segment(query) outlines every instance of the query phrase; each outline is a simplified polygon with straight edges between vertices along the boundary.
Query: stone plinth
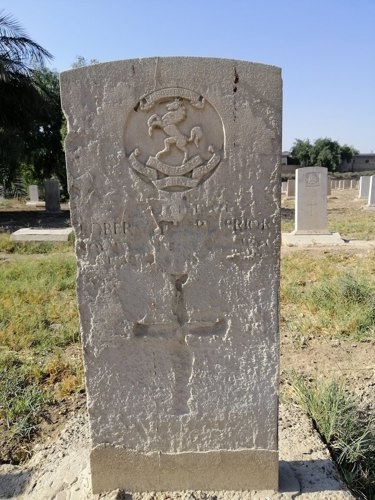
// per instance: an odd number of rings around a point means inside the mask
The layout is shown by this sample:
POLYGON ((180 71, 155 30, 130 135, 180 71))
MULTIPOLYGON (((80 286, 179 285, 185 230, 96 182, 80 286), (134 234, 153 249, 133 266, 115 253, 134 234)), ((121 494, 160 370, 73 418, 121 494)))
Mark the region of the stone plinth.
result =
POLYGON ((10 239, 14 241, 34 241, 39 242, 46 241, 57 242, 68 241, 69 235, 73 232, 73 228, 59 229, 36 229, 24 228, 18 230, 11 234, 10 239))
POLYGON ((68 121, 66 149, 72 221, 75 229, 78 266, 78 292, 92 443, 91 466, 94 493, 120 488, 127 491, 276 489, 278 481, 277 408, 278 404, 278 342, 279 234, 281 134, 281 81, 279 68, 240 61, 198 58, 154 58, 123 61, 81 68, 61 74, 62 105, 68 121))

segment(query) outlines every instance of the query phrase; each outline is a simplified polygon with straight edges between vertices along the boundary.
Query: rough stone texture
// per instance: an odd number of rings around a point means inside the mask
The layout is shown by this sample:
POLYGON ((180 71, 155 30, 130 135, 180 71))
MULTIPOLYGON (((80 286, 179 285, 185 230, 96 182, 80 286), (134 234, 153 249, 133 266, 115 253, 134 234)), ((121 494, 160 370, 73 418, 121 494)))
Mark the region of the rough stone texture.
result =
POLYGON ((312 167, 304 167, 296 170, 296 196, 295 219, 295 229, 294 234, 330 234, 327 228, 328 221, 327 216, 327 168, 316 166, 312 167))
POLYGON ((375 176, 371 176, 370 179, 369 189, 368 202, 368 206, 371 207, 375 207, 375 176))
MULTIPOLYGON (((342 482, 328 451, 320 439, 311 422, 303 413, 294 406, 281 404, 279 419, 280 453, 280 481, 279 491, 190 491, 141 493, 125 494, 119 491, 113 491, 100 496, 104 500, 257 500, 290 500, 296 498, 310 500, 333 499, 354 499, 342 482)), ((90 478, 89 453, 90 448, 88 422, 86 415, 78 415, 70 421, 55 443, 39 445, 30 461, 22 466, 0 465, 0 498, 11 498, 19 500, 100 500, 99 495, 91 495, 90 478)))
POLYGON ((61 208, 60 207, 60 191, 59 184, 58 180, 52 179, 44 181, 45 195, 45 204, 47 212, 55 213, 60 212, 61 208))
POLYGON ((52 241, 57 242, 68 241, 69 235, 73 232, 73 228, 59 229, 37 229, 23 228, 16 231, 11 234, 10 239, 14 241, 52 241))
POLYGON ((289 179, 287 182, 286 198, 291 198, 295 197, 295 181, 294 179, 289 179))
POLYGON ((362 176, 360 177, 359 186, 359 198, 362 199, 368 199, 369 193, 370 180, 370 176, 362 176))
POLYGON ((245 488, 244 477, 237 467, 263 462, 256 475, 249 474, 247 488, 277 488, 277 437, 279 229, 281 134, 281 81, 279 68, 239 61, 197 58, 155 58, 94 65, 61 74, 62 102, 68 121, 66 148, 71 207, 79 269, 78 291, 93 451, 91 455, 94 491, 117 488, 154 490, 172 487, 215 489, 218 484, 232 489, 245 488), (147 474, 142 467, 151 461, 147 474), (119 456, 132 459, 118 462, 119 456))

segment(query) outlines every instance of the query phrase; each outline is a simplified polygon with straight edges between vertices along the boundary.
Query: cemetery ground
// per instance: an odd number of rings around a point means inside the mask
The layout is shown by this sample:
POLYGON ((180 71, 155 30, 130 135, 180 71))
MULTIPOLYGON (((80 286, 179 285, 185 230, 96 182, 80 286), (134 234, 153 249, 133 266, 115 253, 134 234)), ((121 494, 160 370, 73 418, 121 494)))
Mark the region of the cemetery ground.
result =
MULTIPOLYGON (((348 240, 360 240, 357 245, 345 247, 282 248, 280 333, 281 337, 281 399, 286 409, 282 414, 283 425, 288 426, 288 419, 296 419, 296 406, 307 413, 335 458, 340 461, 339 467, 348 484, 359 498, 375 498, 374 424, 375 412, 375 251, 366 243, 375 240, 375 213, 363 209, 365 201, 356 199, 356 190, 334 190, 328 201, 329 228, 348 240)), ((0 207, 0 260, 0 440, 0 464, 27 464, 36 444, 53 442, 69 419, 82 415, 85 409, 85 400, 75 285, 75 260, 72 243, 11 243, 8 233, 21 227, 50 224, 60 228, 66 225, 68 214, 49 216, 47 223, 42 209, 25 209, 24 203, 8 202, 0 207)), ((293 200, 283 200, 282 231, 287 232, 293 229, 293 200)))

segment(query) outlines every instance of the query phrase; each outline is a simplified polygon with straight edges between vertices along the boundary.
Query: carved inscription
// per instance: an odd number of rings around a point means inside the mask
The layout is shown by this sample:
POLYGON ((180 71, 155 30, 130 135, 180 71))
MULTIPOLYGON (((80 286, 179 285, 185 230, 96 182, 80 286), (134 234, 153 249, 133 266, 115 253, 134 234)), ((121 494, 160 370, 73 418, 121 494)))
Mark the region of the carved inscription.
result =
POLYGON ((307 173, 305 179, 305 185, 308 187, 315 187, 320 185, 320 174, 315 172, 309 172, 311 173, 307 173))
POLYGON ((176 88, 158 90, 141 98, 139 102, 130 113, 125 132, 125 146, 131 169, 144 181, 153 185, 159 190, 164 191, 176 192, 189 190, 198 186, 207 180, 217 168, 224 154, 224 132, 221 120, 217 113, 204 97, 197 93, 187 89, 176 88))

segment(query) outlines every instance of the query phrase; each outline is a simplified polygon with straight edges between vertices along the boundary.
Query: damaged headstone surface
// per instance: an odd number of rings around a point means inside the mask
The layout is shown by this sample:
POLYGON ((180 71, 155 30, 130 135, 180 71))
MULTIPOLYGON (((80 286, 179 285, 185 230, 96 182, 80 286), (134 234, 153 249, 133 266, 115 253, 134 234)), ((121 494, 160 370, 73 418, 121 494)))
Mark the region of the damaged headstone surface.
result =
POLYGON ((152 58, 95 65, 66 72, 61 75, 62 103, 68 122, 66 148, 72 220, 75 232, 78 267, 78 292, 92 443, 91 466, 93 493, 119 488, 129 491, 277 489, 278 480, 278 331, 280 162, 281 154, 281 81, 279 68, 241 61, 197 58, 152 58))

